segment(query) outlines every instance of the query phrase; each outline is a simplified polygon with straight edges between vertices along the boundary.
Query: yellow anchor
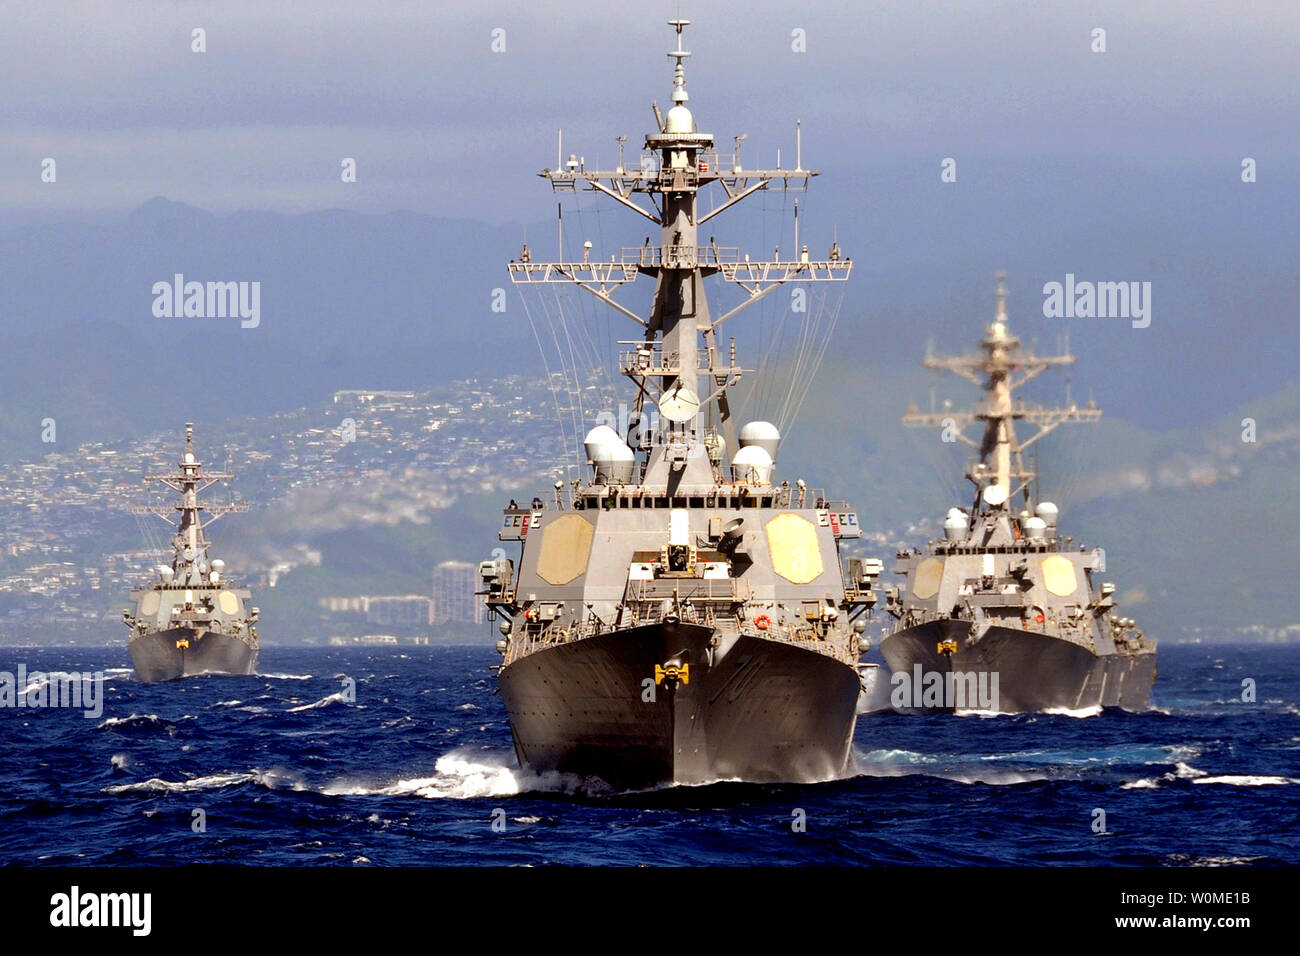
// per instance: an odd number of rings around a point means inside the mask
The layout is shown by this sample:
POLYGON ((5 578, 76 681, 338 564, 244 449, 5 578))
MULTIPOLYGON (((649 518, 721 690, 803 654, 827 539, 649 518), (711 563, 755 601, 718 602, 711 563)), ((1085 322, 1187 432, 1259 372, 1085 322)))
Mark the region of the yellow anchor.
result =
POLYGON ((679 681, 684 684, 689 684, 689 664, 683 664, 679 665, 670 663, 665 667, 655 664, 654 673, 654 681, 657 686, 666 679, 674 683, 679 681))

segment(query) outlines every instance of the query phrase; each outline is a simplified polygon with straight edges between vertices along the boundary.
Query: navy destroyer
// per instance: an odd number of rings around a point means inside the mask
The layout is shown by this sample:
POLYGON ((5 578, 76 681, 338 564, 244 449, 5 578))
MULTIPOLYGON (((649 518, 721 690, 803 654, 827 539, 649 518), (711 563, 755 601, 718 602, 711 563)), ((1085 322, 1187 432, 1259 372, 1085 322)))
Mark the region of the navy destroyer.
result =
POLYGON ((950 508, 943 526, 944 536, 921 551, 902 551, 893 570, 905 578, 900 588, 886 588, 886 609, 897 620, 884 634, 880 649, 893 672, 895 703, 900 709, 995 710, 1003 713, 1088 710, 1101 706, 1146 709, 1156 674, 1156 647, 1133 620, 1117 610, 1114 584, 1097 580, 1105 570, 1104 551, 1087 549, 1059 533, 1057 505, 1038 499, 1036 473, 1025 466, 1024 451, 1064 422, 1095 422, 1102 413, 1093 403, 1051 409, 1015 399, 1016 390, 1048 369, 1074 363, 1073 355, 1037 356, 1008 330, 1004 276, 999 272, 995 315, 976 353, 958 357, 927 357, 923 365, 958 375, 982 387, 984 399, 970 410, 922 413, 911 407, 903 420, 908 425, 941 429, 978 452, 965 474, 975 487, 970 509, 950 508), (1017 437, 1017 422, 1037 429, 1023 441, 1017 437))
POLYGON ((257 624, 259 608, 251 606, 251 591, 234 585, 224 577, 224 561, 209 558, 205 529, 223 514, 248 510, 246 503, 200 504, 199 495, 215 484, 233 477, 232 473, 204 471, 193 450, 193 424, 185 424, 185 451, 174 472, 145 475, 146 484, 158 483, 181 496, 174 506, 149 504, 130 507, 132 513, 157 515, 177 529, 171 541, 172 563, 156 567, 156 578, 149 586, 131 591, 132 608, 122 614, 130 633, 128 646, 139 681, 154 682, 204 674, 248 675, 254 672, 259 650, 257 624))
POLYGON ((606 257, 588 252, 581 261, 536 262, 527 247, 508 267, 513 282, 575 284, 644 329, 641 337, 625 342, 618 369, 636 387, 624 434, 602 423, 585 435, 586 476, 506 511, 498 539, 520 545, 519 563, 501 555, 480 565, 488 607, 500 620, 498 680, 520 765, 535 772, 560 771, 625 789, 716 781, 816 781, 841 775, 848 764, 860 690, 859 639, 875 596, 867 562, 850 558, 846 579, 838 542, 860 534, 853 509, 798 481, 774 481, 781 436, 774 424, 754 420, 737 429, 728 396, 742 375, 733 341, 720 345, 718 327, 780 286, 847 280, 852 265, 835 244, 823 259, 797 244, 793 256, 760 260, 700 237, 699 227, 759 190, 805 190, 812 175, 797 156, 794 168, 742 168, 738 154, 719 155, 712 135, 698 130, 688 102, 681 34, 688 21, 672 20, 677 36, 671 107, 645 138, 640 164, 602 170, 587 169, 577 156, 541 173, 557 192, 587 190, 655 223, 657 238, 606 257), (704 289, 708 277, 718 277, 744 290, 741 303, 715 317, 704 289), (641 275, 655 283, 649 311, 642 317, 612 294, 641 275), (696 204, 708 186, 721 191, 710 210, 696 204))

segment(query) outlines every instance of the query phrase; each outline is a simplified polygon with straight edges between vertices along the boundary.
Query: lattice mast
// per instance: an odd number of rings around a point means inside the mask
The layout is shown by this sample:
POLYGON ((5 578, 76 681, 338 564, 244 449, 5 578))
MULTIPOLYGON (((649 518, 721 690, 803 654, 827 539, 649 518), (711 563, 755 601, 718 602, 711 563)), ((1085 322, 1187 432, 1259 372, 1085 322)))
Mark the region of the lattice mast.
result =
POLYGON ((988 325, 978 352, 954 357, 925 356, 923 366, 953 373, 981 387, 985 397, 970 409, 922 413, 911 407, 901 420, 909 426, 945 428, 957 439, 976 449, 979 456, 967 469, 966 476, 976 487, 975 509, 979 511, 981 501, 992 504, 1009 501, 1022 494, 1025 508, 1032 511, 1035 504, 1037 473, 1025 465, 1024 451, 1062 424, 1069 422, 1097 422, 1102 412, 1091 400, 1082 408, 1073 403, 1065 407, 1049 408, 1017 400, 1014 392, 1053 366, 1072 365, 1077 359, 1070 353, 1054 356, 1038 356, 1010 332, 1007 326, 1005 272, 997 273, 995 321, 988 325), (1015 430, 1018 420, 1037 427, 1033 434, 1022 440, 1015 430), (996 494, 985 496, 986 488, 1001 488, 996 494), (978 439, 966 433, 978 429, 978 439))
POLYGON ((247 502, 236 502, 213 504, 200 503, 199 496, 214 485, 234 477, 232 472, 205 472, 193 450, 193 423, 185 423, 185 451, 175 471, 160 474, 148 473, 143 477, 146 488, 158 483, 177 493, 180 498, 172 505, 153 503, 132 506, 127 510, 136 514, 153 514, 177 529, 171 541, 174 553, 172 567, 178 576, 191 566, 207 564, 208 541, 205 529, 225 514, 248 511, 247 502))
POLYGON ((690 20, 668 20, 677 33, 677 48, 667 54, 674 61, 672 103, 666 117, 652 104, 658 130, 646 135, 640 168, 626 168, 623 162, 624 137, 619 137, 619 163, 614 170, 588 170, 575 153, 540 173, 558 193, 584 191, 607 197, 659 226, 659 243, 623 248, 606 262, 592 256, 588 241, 582 261, 534 262, 527 244, 509 267, 513 283, 566 283, 578 286, 644 328, 644 339, 618 343, 636 348, 620 356, 620 371, 637 385, 633 414, 638 424, 647 399, 659 408, 659 424, 646 451, 652 461, 658 453, 674 460, 699 441, 708 444, 717 460, 734 455, 738 447, 727 394, 746 371, 737 365, 734 338, 723 355, 717 333, 722 325, 787 282, 845 281, 853 265, 834 244, 825 259, 811 260, 805 245, 787 260, 778 253, 770 260, 753 260, 738 249, 700 241, 700 226, 764 188, 803 191, 816 172, 802 168, 801 148, 797 144, 795 169, 745 169, 738 150, 743 136, 735 137, 736 151, 728 157, 717 152, 712 134, 699 132, 688 105, 682 33, 690 20), (719 274, 747 294, 740 303, 716 318, 712 316, 702 280, 719 274), (654 278, 655 286, 649 314, 643 317, 614 299, 614 292, 642 275, 654 278), (698 200, 701 190, 715 184, 725 193, 711 210, 700 215, 698 200))

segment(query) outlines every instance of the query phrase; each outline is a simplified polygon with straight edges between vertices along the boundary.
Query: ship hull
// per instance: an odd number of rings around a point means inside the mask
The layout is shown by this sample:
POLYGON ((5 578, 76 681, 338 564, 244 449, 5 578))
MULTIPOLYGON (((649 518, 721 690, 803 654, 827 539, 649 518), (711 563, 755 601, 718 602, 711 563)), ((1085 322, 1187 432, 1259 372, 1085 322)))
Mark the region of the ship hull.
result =
POLYGON ((922 707, 920 696, 915 694, 905 709, 974 710, 991 709, 1003 713, 1086 710, 1101 706, 1137 710, 1147 709, 1156 673, 1155 652, 1096 654, 1074 643, 1037 632, 993 625, 979 640, 972 640, 968 622, 946 619, 923 623, 883 638, 880 650, 893 672, 896 689, 900 673, 908 677, 914 690, 918 665, 922 676, 931 673, 947 674, 976 675, 975 685, 991 690, 996 673, 996 700, 961 703, 947 695, 939 707, 922 707), (952 641, 957 646, 954 653, 939 653, 938 644, 952 641))
POLYGON ((128 645, 137 679, 144 682, 156 682, 207 674, 248 675, 253 674, 259 652, 235 636, 206 631, 200 635, 181 629, 169 629, 135 637, 128 645))
POLYGON ((598 779, 618 790, 642 789, 665 784, 699 784, 722 780, 757 782, 812 782, 842 776, 848 764, 860 683, 855 669, 826 655, 786 643, 745 635, 721 636, 715 649, 711 627, 678 623, 660 623, 613 632, 539 650, 518 659, 501 669, 500 686, 521 767, 536 773, 557 772, 598 779), (687 680, 654 684, 655 668, 673 660, 690 667, 687 680))
POLYGON ((859 672, 861 687, 856 710, 859 715, 885 712, 892 709, 891 699, 890 669, 886 666, 874 664, 859 664, 859 672))

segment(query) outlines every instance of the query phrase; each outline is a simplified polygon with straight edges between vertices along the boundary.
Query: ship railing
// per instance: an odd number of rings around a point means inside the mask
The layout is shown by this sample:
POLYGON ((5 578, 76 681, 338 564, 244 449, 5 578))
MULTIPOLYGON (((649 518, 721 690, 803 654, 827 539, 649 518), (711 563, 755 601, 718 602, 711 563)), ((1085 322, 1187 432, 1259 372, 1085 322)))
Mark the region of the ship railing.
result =
MULTIPOLYGON (((619 615, 612 621, 604 621, 592 614, 583 619, 563 623, 527 622, 511 636, 503 662, 505 666, 536 651, 593 637, 612 630, 663 623, 667 621, 688 623, 787 643, 817 652, 852 665, 857 661, 855 641, 824 633, 812 621, 790 624, 769 620, 760 628, 757 620, 748 620, 742 604, 736 604, 729 597, 715 601, 701 600, 676 602, 660 599, 639 600, 629 595, 619 615)), ((730 593, 744 593, 745 601, 749 601, 749 588, 746 582, 735 582, 745 587, 730 593)), ((716 585, 725 582, 709 581, 716 585)))
POLYGON ((507 645, 507 651, 503 663, 507 665, 522 657, 547 647, 568 643, 596 635, 608 629, 593 616, 565 623, 551 623, 547 622, 527 623, 512 635, 507 645))
POLYGON ((624 604, 636 604, 652 602, 659 604, 666 602, 671 606, 680 606, 688 604, 737 605, 748 602, 752 595, 752 589, 746 580, 735 578, 702 579, 698 578, 658 578, 647 580, 634 580, 629 582, 625 594, 624 604))
POLYGON ((720 268, 724 265, 734 265, 743 262, 739 247, 671 245, 666 246, 648 245, 620 247, 620 261, 622 265, 634 265, 640 269, 663 269, 720 268))
MULTIPOLYGON (((680 374, 682 369, 679 353, 675 351, 667 352, 640 348, 622 351, 619 356, 619 368, 622 375, 631 373, 641 376, 667 376, 680 374)), ((743 371, 738 367, 722 364, 717 361, 720 356, 711 357, 708 349, 698 349, 695 358, 695 367, 716 375, 734 375, 743 371)))
POLYGON ((1043 611, 1044 621, 1038 621, 1032 607, 1024 604, 1021 615, 987 615, 982 606, 964 600, 954 607, 953 613, 949 614, 927 608, 908 608, 894 625, 885 629, 885 635, 895 634, 917 626, 939 620, 954 619, 975 624, 986 622, 994 626, 1002 624, 1022 630, 1064 637, 1079 643, 1089 644, 1092 639, 1090 623, 1093 617, 1087 613, 1077 616, 1064 613, 1053 607, 1043 611))

